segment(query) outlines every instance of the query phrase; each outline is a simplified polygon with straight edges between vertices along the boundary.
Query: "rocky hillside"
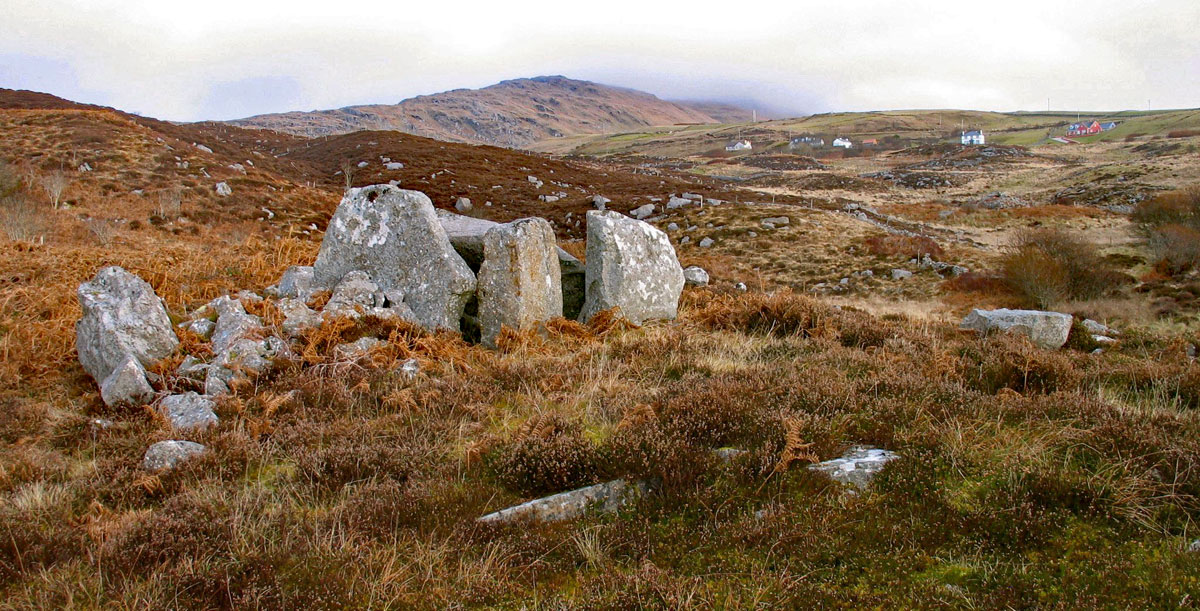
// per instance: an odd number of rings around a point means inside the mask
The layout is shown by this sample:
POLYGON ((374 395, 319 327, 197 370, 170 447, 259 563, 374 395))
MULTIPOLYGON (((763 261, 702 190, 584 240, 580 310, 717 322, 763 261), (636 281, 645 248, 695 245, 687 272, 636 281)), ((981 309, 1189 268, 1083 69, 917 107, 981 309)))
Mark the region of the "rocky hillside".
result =
POLYGON ((365 130, 394 130, 442 140, 520 148, 538 141, 572 135, 612 133, 653 126, 683 123, 721 123, 749 119, 749 111, 726 105, 691 105, 663 100, 644 92, 555 76, 510 80, 477 90, 463 89, 407 99, 393 105, 365 105, 329 110, 261 115, 231 122, 235 125, 271 129, 308 137, 342 134, 365 130))

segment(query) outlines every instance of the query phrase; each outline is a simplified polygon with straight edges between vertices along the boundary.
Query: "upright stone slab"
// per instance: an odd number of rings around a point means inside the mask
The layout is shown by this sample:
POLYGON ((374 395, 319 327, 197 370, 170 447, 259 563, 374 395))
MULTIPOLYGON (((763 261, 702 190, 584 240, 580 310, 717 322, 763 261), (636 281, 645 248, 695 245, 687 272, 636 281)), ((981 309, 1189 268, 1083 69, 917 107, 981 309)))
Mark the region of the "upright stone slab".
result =
POLYGON ((350 271, 360 270, 368 273, 384 292, 399 290, 418 323, 427 329, 448 328, 457 330, 464 307, 475 291, 475 277, 463 259, 453 248, 445 231, 437 220, 432 203, 423 193, 400 189, 387 184, 349 190, 333 215, 314 266, 315 281, 321 287, 332 288, 350 271))
POLYGON ((617 212, 589 211, 587 216, 586 298, 580 319, 585 322, 598 312, 614 307, 620 307, 620 315, 636 325, 652 319, 674 319, 677 314, 678 303, 684 284, 684 273, 666 234, 647 223, 629 218, 617 212))
POLYGON ((93 279, 80 285, 77 294, 84 315, 76 324, 76 347, 82 366, 100 384, 119 367, 125 364, 127 355, 131 355, 144 367, 150 366, 173 352, 179 344, 162 301, 147 282, 119 267, 114 266, 101 269, 93 279))
MULTIPOLYGON (((439 209, 436 213, 454 248, 463 258, 471 269, 476 272, 480 270, 484 257, 483 237, 490 230, 500 224, 493 221, 459 215, 449 211, 439 209)), ((574 319, 578 316, 583 306, 585 293, 585 267, 579 260, 561 248, 556 249, 560 265, 563 307, 563 316, 574 319)))
POLYGON ((484 236, 484 259, 478 277, 479 319, 481 327, 482 344, 493 347, 503 325, 518 330, 532 328, 562 314, 563 304, 560 267, 553 230, 548 221, 540 218, 525 218, 492 228, 484 236))
POLYGON ((1054 350, 1061 348, 1067 341, 1074 318, 1069 314, 1045 311, 999 309, 993 310, 985 310, 975 309, 965 317, 959 327, 965 330, 972 330, 982 333, 997 330, 1024 335, 1040 348, 1054 350))

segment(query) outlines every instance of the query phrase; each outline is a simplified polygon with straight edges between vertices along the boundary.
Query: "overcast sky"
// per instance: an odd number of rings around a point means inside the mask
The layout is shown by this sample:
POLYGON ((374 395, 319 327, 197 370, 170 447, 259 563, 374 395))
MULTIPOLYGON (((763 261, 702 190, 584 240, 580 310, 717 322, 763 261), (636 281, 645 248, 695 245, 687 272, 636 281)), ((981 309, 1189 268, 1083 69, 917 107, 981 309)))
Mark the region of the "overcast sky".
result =
POLYGON ((229 1, 5 0, 0 20, 0 87, 30 89, 170 120, 229 119, 261 113, 395 102, 407 97, 463 87, 477 88, 508 78, 555 74, 641 89, 669 99, 745 100, 797 114, 826 111, 907 108, 962 108, 996 110, 1038 110, 1047 108, 1100 110, 1200 107, 1200 0, 874 1, 700 2, 606 1, 409 2, 358 0, 229 1))

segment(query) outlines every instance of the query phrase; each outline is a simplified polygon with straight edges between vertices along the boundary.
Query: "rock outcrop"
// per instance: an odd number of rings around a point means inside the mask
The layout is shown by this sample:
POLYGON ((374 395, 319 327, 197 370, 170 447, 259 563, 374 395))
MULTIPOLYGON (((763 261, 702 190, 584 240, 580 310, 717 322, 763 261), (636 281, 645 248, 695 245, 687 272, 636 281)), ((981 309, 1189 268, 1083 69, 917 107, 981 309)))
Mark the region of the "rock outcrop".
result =
POLYGON ((579 319, 586 321, 602 310, 619 307, 621 316, 635 324, 654 319, 673 319, 677 316, 678 303, 684 284, 684 273, 666 234, 647 223, 629 218, 616 212, 589 211, 587 215, 586 300, 579 319))
POLYGON ((540 218, 525 218, 491 228, 484 236, 484 258, 478 277, 479 316, 482 344, 492 347, 503 326, 519 331, 532 328, 562 314, 563 298, 559 260, 556 250, 554 232, 548 221, 540 218))
POLYGON ((839 458, 809 465, 809 469, 826 475, 835 481, 855 486, 859 489, 866 489, 874 478, 888 462, 901 457, 897 454, 887 450, 865 446, 856 446, 851 448, 839 458))
POLYGON ((1040 348, 1054 350, 1062 347, 1067 341, 1074 318, 1069 314, 1045 311, 999 309, 995 310, 985 310, 975 309, 965 317, 960 326, 961 329, 985 333, 996 330, 1024 335, 1040 348))
POLYGON ((475 277, 462 257, 456 252, 435 213, 430 199, 421 192, 400 189, 389 185, 374 185, 348 191, 331 219, 314 266, 316 285, 327 288, 335 287, 350 271, 365 271, 384 293, 398 291, 404 304, 411 310, 417 323, 429 330, 441 328, 457 329, 466 304, 475 291, 475 277))
POLYGON ((257 375, 270 368, 272 359, 287 353, 289 349, 286 343, 277 337, 267 336, 258 317, 247 313, 239 300, 227 296, 218 298, 208 305, 218 313, 212 340, 213 360, 208 369, 204 389, 207 396, 218 396, 230 392, 229 384, 236 378, 244 374, 257 375))
POLYGON ((154 394, 145 378, 144 368, 171 354, 178 347, 178 341, 163 303, 148 283, 118 266, 101 269, 93 279, 80 285, 77 295, 84 315, 76 324, 76 346, 81 364, 100 385, 105 404, 126 403, 142 404, 154 394))
POLYGON ((645 490, 646 486, 640 483, 631 484, 625 480, 620 479, 594 485, 537 499, 480 517, 476 521, 484 523, 506 523, 523 520, 546 522, 564 521, 576 518, 584 514, 588 509, 593 508, 602 513, 610 513, 615 512, 645 490))

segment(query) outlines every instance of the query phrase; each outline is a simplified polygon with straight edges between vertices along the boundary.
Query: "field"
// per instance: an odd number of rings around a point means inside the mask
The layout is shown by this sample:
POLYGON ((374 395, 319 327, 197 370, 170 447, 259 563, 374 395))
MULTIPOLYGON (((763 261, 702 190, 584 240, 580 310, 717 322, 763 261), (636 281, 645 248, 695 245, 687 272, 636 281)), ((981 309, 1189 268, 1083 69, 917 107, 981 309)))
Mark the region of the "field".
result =
MULTIPOLYGON (((1198 135, 1166 136, 1194 127, 1195 113, 1140 113, 1126 117, 1130 133, 1075 146, 967 148, 933 142, 845 158, 814 158, 780 149, 735 156, 710 153, 738 130, 764 129, 780 142, 814 127, 920 138, 974 121, 1018 141, 1064 115, 934 112, 834 115, 742 126, 664 128, 592 140, 565 156, 439 142, 392 132, 364 132, 313 140, 216 124, 174 125, 19 92, 2 92, 0 103, 0 499, 0 608, 750 608, 817 607, 1131 608, 1195 607, 1200 588, 1200 368, 1196 363, 1200 275, 1177 241, 1164 250, 1145 219, 1188 200, 1179 193, 1199 182, 1198 135), (217 295, 267 288, 291 265, 311 264, 343 187, 391 181, 427 193, 439 208, 469 196, 473 215, 504 221, 534 214, 551 219, 563 248, 583 255, 581 218, 597 194, 622 212, 687 191, 724 203, 661 211, 649 220, 669 234, 683 264, 707 268, 713 283, 684 290, 678 319, 634 327, 604 315, 587 325, 559 319, 544 333, 505 333, 497 350, 382 320, 343 321, 301 337, 296 354, 218 402, 219 427, 179 436, 153 408, 106 408, 74 351, 75 289, 104 265, 119 264, 151 283, 177 322, 217 295), (1102 347, 1078 324, 1062 350, 1043 351, 1020 337, 959 332, 957 322, 973 307, 1026 307, 1019 243, 1044 229, 1078 240, 1104 286, 1061 296, 1052 308, 1120 328, 1119 342, 1102 347), (645 491, 619 511, 558 523, 481 524, 477 517, 524 501, 617 478, 645 483, 645 491), (861 444, 899 453, 867 490, 852 491, 806 468, 861 444), (147 445, 177 437, 202 442, 209 451, 171 471, 150 473, 140 467, 147 445), (338 358, 332 346, 367 336, 388 340, 361 359, 338 358), (397 367, 416 358, 421 372, 410 380, 397 367), (924 255, 963 274, 921 264, 924 255)), ((159 370, 166 386, 182 384, 171 372, 186 355, 203 356, 204 344, 189 336, 159 370)), ((278 313, 251 303, 271 326, 278 313)))

